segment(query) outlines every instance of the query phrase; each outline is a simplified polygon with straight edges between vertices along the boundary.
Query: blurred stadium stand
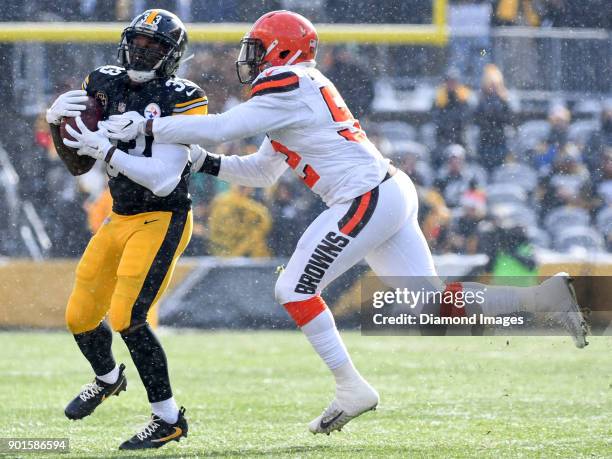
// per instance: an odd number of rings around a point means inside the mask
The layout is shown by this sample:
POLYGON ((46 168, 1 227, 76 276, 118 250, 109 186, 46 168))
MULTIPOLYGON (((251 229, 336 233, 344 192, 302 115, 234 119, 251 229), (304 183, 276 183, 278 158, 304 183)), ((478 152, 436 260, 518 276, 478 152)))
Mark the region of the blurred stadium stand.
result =
MULTIPOLYGON (((612 97, 610 12, 604 0, 552 2, 410 0, 405 2, 362 0, 284 0, 241 2, 234 0, 166 0, 155 4, 176 12, 190 24, 192 59, 184 64, 180 74, 199 83, 209 95, 211 113, 223 111, 244 98, 243 88, 237 82, 233 67, 239 37, 260 14, 271 9, 290 8, 312 18, 321 31, 319 67, 333 80, 375 144, 417 183, 421 200, 421 220, 434 253, 487 254, 490 228, 520 226, 531 244, 565 253, 575 250, 588 254, 612 249, 612 97), (446 154, 450 142, 463 145, 465 156, 446 154), (456 123, 456 130, 441 132, 447 122, 456 123), (523 10, 525 4, 533 4, 533 11, 523 10), (510 3, 519 4, 515 10, 506 8, 510 3)), ((104 193, 104 177, 100 168, 76 180, 68 176, 54 153, 41 113, 57 94, 80 85, 80 80, 95 67, 114 62, 119 34, 126 21, 149 4, 141 0, 75 0, 60 2, 26 0, 18 4, 0 0, 0 60, 3 64, 0 85, 4 97, 0 117, 4 127, 0 136, 0 226, 4 235, 0 243, 0 255, 15 257, 78 257, 91 233, 87 213, 104 193)), ((304 228, 322 210, 322 203, 287 174, 275 189, 254 191, 248 198, 267 205, 273 224, 267 240, 273 256, 287 256, 304 228), (290 232, 274 231, 280 226, 293 228, 290 232)), ((228 190, 228 186, 209 177, 195 176, 192 186, 196 227, 188 255, 210 255, 207 221, 213 196, 228 190)), ((258 138, 218 146, 219 153, 251 152, 258 138)))

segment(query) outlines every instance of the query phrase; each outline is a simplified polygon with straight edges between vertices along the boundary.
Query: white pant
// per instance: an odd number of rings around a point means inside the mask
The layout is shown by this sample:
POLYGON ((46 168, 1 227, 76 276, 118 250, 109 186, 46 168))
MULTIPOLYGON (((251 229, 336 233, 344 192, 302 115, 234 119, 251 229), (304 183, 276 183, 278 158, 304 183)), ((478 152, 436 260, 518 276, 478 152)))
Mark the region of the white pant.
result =
POLYGON ((393 177, 383 182, 378 188, 350 202, 335 205, 321 213, 311 224, 299 240, 296 249, 276 284, 275 293, 277 300, 282 304, 305 300, 319 294, 332 281, 364 258, 377 275, 382 277, 437 276, 429 248, 417 221, 418 203, 416 190, 408 175, 398 170, 393 177))

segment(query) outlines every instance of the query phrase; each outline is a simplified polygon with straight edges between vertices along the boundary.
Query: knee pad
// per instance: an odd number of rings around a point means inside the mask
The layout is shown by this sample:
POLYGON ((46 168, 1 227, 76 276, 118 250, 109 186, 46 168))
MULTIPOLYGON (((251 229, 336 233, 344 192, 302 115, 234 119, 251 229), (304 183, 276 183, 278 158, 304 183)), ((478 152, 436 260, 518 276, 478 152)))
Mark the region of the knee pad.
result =
POLYGON ((68 302, 65 313, 65 320, 67 327, 71 333, 76 334, 87 332, 92 330, 97 327, 102 319, 95 306, 95 301, 92 294, 77 286, 72 293, 68 302))
POLYGON ((292 302, 305 300, 314 296, 318 295, 318 290, 316 285, 305 285, 299 275, 297 276, 285 270, 279 277, 275 285, 275 299, 281 304, 292 302))
POLYGON ((275 285, 275 297, 279 304, 284 304, 296 300, 296 295, 293 291, 293 286, 289 282, 288 276, 284 273, 279 276, 275 285))

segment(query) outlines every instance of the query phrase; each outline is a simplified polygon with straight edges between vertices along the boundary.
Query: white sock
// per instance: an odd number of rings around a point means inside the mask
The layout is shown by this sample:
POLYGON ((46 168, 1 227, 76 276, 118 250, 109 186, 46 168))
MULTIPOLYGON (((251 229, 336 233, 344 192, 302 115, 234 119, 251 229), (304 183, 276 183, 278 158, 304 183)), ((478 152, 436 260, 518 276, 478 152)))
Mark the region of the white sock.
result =
POLYGON ((115 367, 109 372, 103 375, 96 375, 96 378, 108 384, 113 384, 118 381, 119 373, 119 368, 116 364, 115 367))
POLYGON ((337 387, 345 388, 349 388, 355 384, 363 384, 365 381, 355 367, 350 359, 341 366, 332 370, 334 375, 337 387))
POLYGON ((151 403, 152 412, 166 422, 172 424, 176 423, 178 419, 179 411, 178 407, 173 397, 163 401, 151 403))
MULTIPOLYGON (((533 287, 523 287, 493 286, 471 282, 464 282, 463 287, 464 291, 471 291, 482 296, 485 300, 476 304, 481 307, 484 315, 489 316, 494 316, 504 314, 509 314, 524 311, 528 311, 533 309, 535 291, 533 287)), ((471 309, 468 305, 465 312, 472 313, 471 309)))
POLYGON ((333 316, 328 308, 312 320, 301 328, 309 341, 315 350, 324 361, 335 376, 337 385, 345 385, 357 379, 361 380, 361 377, 355 368, 348 354, 348 352, 337 330, 333 316))
POLYGON ((348 353, 337 330, 331 311, 327 308, 301 328, 315 350, 331 370, 339 367, 349 360, 348 353))

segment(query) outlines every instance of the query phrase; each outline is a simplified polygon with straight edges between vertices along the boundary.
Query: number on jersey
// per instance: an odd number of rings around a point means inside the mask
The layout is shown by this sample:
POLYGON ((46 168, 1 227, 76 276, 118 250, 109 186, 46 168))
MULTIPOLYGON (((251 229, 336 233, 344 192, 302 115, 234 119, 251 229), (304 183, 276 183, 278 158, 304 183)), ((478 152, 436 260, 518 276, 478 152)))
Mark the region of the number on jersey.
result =
POLYGON ((347 128, 338 131, 338 134, 350 141, 359 142, 365 141, 367 139, 365 133, 361 128, 359 121, 355 119, 353 115, 346 105, 343 99, 335 87, 333 86, 325 86, 320 88, 323 99, 324 99, 332 117, 335 122, 342 122, 349 121, 353 122, 353 129, 347 128))
POLYGON ((112 65, 109 65, 101 67, 98 70, 100 73, 105 74, 112 76, 116 76, 121 74, 123 70, 122 68, 117 66, 112 65))
POLYGON ((272 140, 271 143, 274 150, 286 156, 286 161, 290 168, 294 170, 306 185, 310 188, 312 188, 320 178, 320 177, 310 165, 306 164, 302 169, 301 173, 297 171, 298 166, 302 159, 298 153, 287 148, 287 147, 276 141, 272 140))

